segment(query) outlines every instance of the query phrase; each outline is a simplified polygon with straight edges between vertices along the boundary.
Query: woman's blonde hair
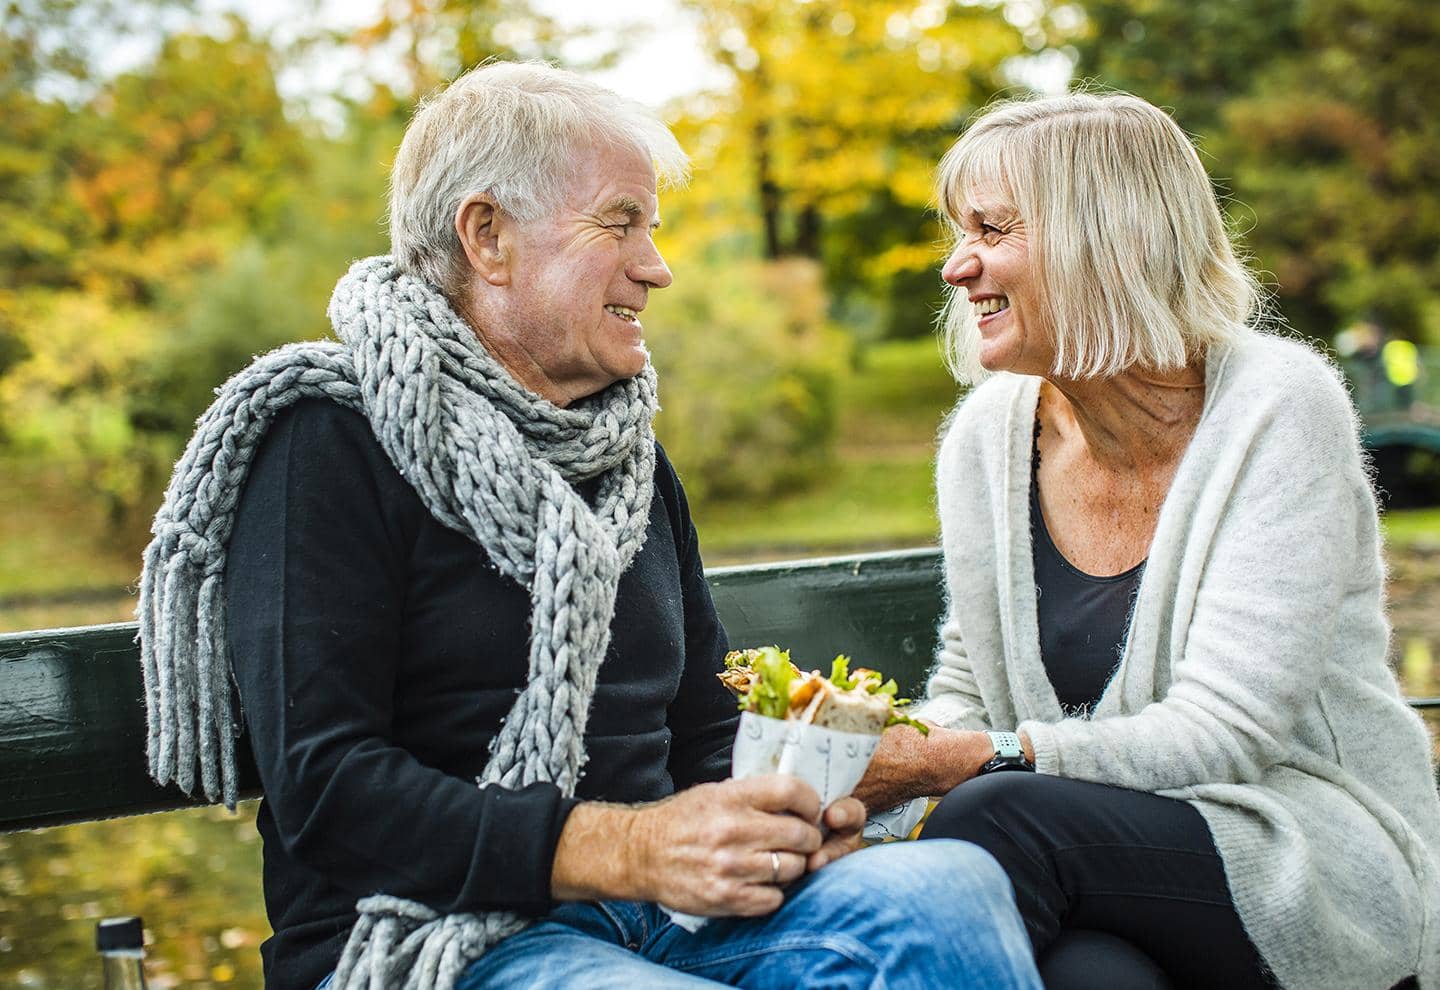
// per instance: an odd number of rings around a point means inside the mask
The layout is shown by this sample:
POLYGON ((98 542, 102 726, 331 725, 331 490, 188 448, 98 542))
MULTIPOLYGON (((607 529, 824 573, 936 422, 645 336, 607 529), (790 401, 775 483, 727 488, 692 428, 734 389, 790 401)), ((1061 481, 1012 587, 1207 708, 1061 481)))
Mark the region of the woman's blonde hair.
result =
MULTIPOLYGON (((956 245, 964 238, 959 219, 979 186, 1009 199, 1028 228, 1031 265, 1046 331, 1054 334, 1056 376, 1071 378, 1107 377, 1133 367, 1174 371, 1216 344, 1248 332, 1259 315, 1262 292, 1256 278, 1237 255, 1207 175, 1191 142, 1167 113, 1128 93, 1110 92, 1003 101, 984 110, 943 157, 937 175, 938 203, 956 245)), ((951 289, 940 319, 948 365, 960 381, 976 381, 987 374, 978 361, 979 330, 965 291, 951 289)))

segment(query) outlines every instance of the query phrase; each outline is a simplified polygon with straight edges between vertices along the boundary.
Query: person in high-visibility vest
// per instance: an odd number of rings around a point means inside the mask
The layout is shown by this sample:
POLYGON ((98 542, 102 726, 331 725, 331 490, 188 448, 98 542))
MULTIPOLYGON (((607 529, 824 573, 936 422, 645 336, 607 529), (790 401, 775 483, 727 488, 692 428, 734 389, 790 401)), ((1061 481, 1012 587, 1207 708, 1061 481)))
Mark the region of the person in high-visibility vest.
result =
POLYGON ((1387 341, 1381 349, 1381 363, 1388 381, 1395 391, 1396 404, 1402 408, 1410 406, 1413 401, 1414 384, 1418 380, 1420 372, 1419 354, 1418 349, 1412 341, 1398 338, 1387 341))

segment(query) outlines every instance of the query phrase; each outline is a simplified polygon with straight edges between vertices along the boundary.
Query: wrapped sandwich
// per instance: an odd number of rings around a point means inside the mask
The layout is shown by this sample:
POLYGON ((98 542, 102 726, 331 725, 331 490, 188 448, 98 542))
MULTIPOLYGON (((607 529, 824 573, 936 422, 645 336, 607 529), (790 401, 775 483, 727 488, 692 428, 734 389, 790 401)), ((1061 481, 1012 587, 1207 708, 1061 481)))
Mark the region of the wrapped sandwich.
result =
MULTIPOLYGON (((928 726, 901 713, 908 700, 897 697, 897 683, 868 668, 849 669, 849 658, 836 656, 828 679, 816 671, 802 672, 790 661, 788 652, 775 647, 730 652, 725 659, 726 669, 717 676, 738 699, 746 718, 758 717, 809 726, 813 752, 808 758, 798 732, 781 733, 773 722, 743 728, 737 740, 732 772, 737 776, 746 775, 745 770, 757 767, 798 774, 814 784, 826 803, 854 788, 867 766, 875 745, 856 744, 856 736, 875 740, 887 727, 903 723, 928 736, 928 726), (822 777, 815 754, 842 737, 844 758, 837 761, 833 745, 825 755, 822 777), (825 729, 833 735, 816 734, 825 729)), ((927 801, 919 798, 888 809, 872 809, 865 828, 866 840, 874 842, 910 836, 925 814, 927 801)))
POLYGON ((926 734, 929 728, 899 711, 909 700, 898 698, 896 681, 884 679, 878 672, 865 668, 849 671, 850 659, 842 654, 833 660, 828 678, 816 670, 804 673, 791 662, 788 651, 773 647, 733 651, 725 657, 725 670, 716 676, 739 700, 741 709, 768 718, 787 720, 853 734, 878 736, 890 725, 907 724, 926 734))
MULTIPOLYGON (((896 683, 867 668, 849 669, 849 659, 843 655, 835 657, 828 678, 817 671, 803 672, 791 662, 788 652, 772 646, 731 652, 725 659, 725 668, 717 677, 737 697, 742 713, 732 755, 732 776, 739 779, 774 772, 798 777, 814 787, 824 807, 850 793, 864 775, 885 728, 903 723, 927 734, 929 728, 899 711, 908 701, 898 698, 896 683)), ((666 909, 675 922, 693 933, 706 923, 707 919, 666 909)))

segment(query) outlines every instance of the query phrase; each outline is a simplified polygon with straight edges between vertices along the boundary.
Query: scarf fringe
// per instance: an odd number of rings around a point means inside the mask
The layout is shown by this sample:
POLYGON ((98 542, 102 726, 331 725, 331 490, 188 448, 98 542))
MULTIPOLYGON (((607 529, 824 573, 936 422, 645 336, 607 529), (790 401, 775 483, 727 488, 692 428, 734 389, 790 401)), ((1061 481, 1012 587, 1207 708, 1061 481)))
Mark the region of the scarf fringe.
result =
POLYGON ((148 717, 147 749, 151 776, 160 784, 173 783, 188 795, 195 794, 197 776, 207 801, 221 801, 233 811, 239 796, 235 741, 241 730, 233 708, 225 639, 223 574, 233 514, 256 445, 276 413, 302 398, 324 397, 355 408, 360 397, 342 347, 330 342, 286 346, 263 356, 218 391, 216 400, 197 421, 197 428, 176 468, 152 527, 153 538, 145 551, 137 614, 148 717))
POLYGON ((386 895, 376 895, 358 901, 359 918, 345 946, 332 983, 333 990, 451 990, 468 965, 483 954, 487 948, 527 927, 530 921, 509 912, 443 915, 415 902, 386 895))

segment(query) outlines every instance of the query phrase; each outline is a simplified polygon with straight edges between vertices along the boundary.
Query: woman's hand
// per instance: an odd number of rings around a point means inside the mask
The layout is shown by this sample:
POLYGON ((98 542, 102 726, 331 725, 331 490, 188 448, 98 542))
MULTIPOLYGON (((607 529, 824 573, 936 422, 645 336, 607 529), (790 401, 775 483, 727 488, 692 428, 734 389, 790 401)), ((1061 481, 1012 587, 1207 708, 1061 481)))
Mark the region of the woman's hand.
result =
POLYGON ((863 779, 853 793, 871 813, 887 810, 916 797, 942 795, 975 775, 979 768, 993 753, 993 747, 986 733, 947 729, 930 724, 930 734, 924 735, 909 726, 899 725, 886 730, 863 779))
POLYGON ((864 776, 852 794, 872 813, 887 810, 913 798, 930 794, 925 766, 930 757, 930 737, 947 730, 931 725, 929 737, 909 726, 899 725, 885 730, 864 776))

